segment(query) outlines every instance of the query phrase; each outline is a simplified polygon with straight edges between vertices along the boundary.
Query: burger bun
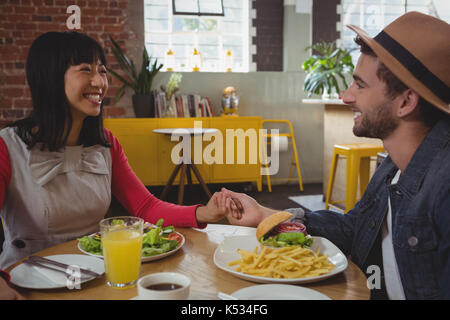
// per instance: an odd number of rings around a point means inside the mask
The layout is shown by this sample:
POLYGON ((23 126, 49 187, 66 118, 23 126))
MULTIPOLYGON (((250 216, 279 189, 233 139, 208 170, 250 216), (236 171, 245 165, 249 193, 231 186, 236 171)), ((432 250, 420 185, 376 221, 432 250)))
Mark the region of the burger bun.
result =
POLYGON ((284 211, 281 211, 274 214, 273 214, 261 221, 257 227, 256 234, 256 236, 258 240, 262 237, 279 224, 288 220, 292 217, 292 214, 288 212, 284 211))

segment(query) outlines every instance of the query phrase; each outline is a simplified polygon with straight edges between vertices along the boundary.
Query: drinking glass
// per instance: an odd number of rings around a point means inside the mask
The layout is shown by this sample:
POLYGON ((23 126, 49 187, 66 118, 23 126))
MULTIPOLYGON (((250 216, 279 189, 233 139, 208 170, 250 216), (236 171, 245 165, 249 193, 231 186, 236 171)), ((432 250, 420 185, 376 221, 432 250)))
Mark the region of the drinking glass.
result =
POLYGON ((126 217, 116 217, 104 219, 100 222, 101 239, 103 250, 103 255, 104 259, 107 284, 112 287, 117 288, 125 288, 134 287, 139 277, 141 262, 141 256, 143 233, 143 228, 144 220, 140 218, 124 216, 126 217))

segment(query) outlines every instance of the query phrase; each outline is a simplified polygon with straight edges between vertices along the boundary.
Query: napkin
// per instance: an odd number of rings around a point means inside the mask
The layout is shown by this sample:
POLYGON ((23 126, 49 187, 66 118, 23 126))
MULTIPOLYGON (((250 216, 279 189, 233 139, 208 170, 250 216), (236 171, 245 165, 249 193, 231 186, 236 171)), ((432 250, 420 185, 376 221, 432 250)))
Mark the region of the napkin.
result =
MULTIPOLYGON (((41 267, 37 266, 32 266, 33 270, 37 272, 43 276, 52 283, 59 285, 65 286, 68 284, 67 281, 70 276, 69 274, 64 275, 63 273, 58 272, 41 267)), ((54 268, 64 271, 66 270, 57 267, 52 267, 54 268)))
POLYGON ((65 274, 45 268, 37 266, 32 266, 32 268, 51 282, 57 285, 70 287, 71 288, 75 286, 81 282, 79 281, 85 280, 88 278, 93 278, 92 276, 81 274, 77 270, 77 266, 73 266, 72 272, 63 268, 60 268, 56 266, 50 266, 53 268, 67 272, 65 274))

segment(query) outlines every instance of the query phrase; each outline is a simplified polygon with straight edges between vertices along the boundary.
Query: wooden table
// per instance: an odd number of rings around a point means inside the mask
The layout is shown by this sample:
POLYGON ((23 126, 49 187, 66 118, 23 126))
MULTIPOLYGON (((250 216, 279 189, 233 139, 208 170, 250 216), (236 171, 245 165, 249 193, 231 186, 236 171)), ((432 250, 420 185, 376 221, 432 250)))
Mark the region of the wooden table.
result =
MULTIPOLYGON (((254 234, 254 228, 241 227, 228 225, 211 224, 202 230, 187 228, 177 228, 178 232, 182 233, 186 239, 185 245, 177 252, 161 260, 143 263, 141 269, 141 276, 151 273, 167 271, 183 273, 189 277, 192 281, 190 297, 195 300, 215 300, 219 291, 230 294, 239 289, 258 284, 240 279, 216 267, 213 261, 214 252, 218 244, 227 236, 254 234)), ((80 290, 74 289, 31 290, 19 288, 17 290, 28 299, 80 299, 99 300, 103 299, 122 300, 130 299, 137 296, 137 289, 133 288, 122 290, 112 288, 106 285, 105 276, 82 284, 80 290)), ((366 284, 365 274, 350 260, 346 271, 328 279, 313 283, 305 284, 303 286, 319 291, 333 299, 356 300, 370 298, 370 292, 366 284)), ((59 254, 81 254, 77 247, 77 241, 73 240, 41 251, 36 255, 45 256, 59 254)), ((20 263, 16 264, 7 269, 9 271, 20 263)))

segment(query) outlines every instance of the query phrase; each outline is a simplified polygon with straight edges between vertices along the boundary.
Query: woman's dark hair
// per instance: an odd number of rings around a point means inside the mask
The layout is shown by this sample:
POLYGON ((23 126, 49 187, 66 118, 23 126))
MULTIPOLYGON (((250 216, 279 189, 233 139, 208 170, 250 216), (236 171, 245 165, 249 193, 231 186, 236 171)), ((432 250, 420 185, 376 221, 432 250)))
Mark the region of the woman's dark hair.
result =
MULTIPOLYGON (((400 80, 380 61, 379 62, 377 73, 377 77, 386 83, 387 93, 389 97, 393 98, 397 96, 409 88, 400 80)), ((420 113, 422 121, 429 127, 432 127, 438 121, 448 116, 445 113, 436 107, 420 96, 418 103, 420 113)), ((354 40, 356 44, 360 45, 360 52, 373 57, 377 57, 376 53, 361 38, 358 35, 354 40)))
MULTIPOLYGON (((35 39, 29 50, 26 65, 26 75, 32 98, 32 111, 28 117, 10 124, 11 127, 16 127, 17 133, 30 150, 38 143, 42 143, 42 148, 51 151, 55 151, 65 146, 72 124, 72 118, 65 91, 64 75, 70 66, 101 61, 106 67, 106 59, 104 51, 98 42, 84 34, 72 31, 66 32, 49 32, 41 35, 35 39)), ((107 147, 111 147, 104 133, 102 115, 103 103, 98 117, 88 116, 84 120, 80 135, 79 142, 85 146, 90 146, 99 144, 107 147)))

